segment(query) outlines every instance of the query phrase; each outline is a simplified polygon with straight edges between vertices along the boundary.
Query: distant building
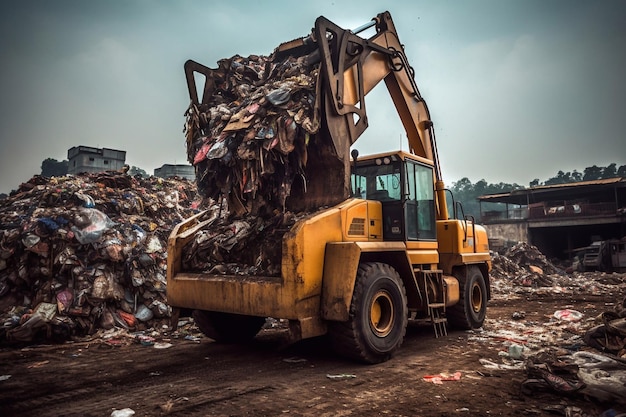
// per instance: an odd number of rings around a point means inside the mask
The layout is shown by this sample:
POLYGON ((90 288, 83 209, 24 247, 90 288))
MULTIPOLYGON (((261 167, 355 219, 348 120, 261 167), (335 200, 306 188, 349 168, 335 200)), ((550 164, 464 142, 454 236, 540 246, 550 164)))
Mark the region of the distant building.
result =
POLYGON ((68 174, 77 174, 85 172, 97 172, 121 170, 125 164, 126 151, 104 148, 97 148, 85 146, 77 146, 68 149, 68 174))
POLYGON ((185 178, 191 181, 195 181, 195 169, 192 165, 182 164, 165 164, 158 168, 154 169, 154 176, 162 178, 166 178, 175 177, 185 178))
POLYGON ((562 258, 572 256, 579 250, 588 246, 595 240, 621 239, 626 236, 626 178, 616 178, 534 187, 516 190, 506 193, 478 196, 481 207, 481 218, 490 238, 490 246, 496 248, 509 242, 521 241, 534 245, 544 254, 549 257, 562 258), (483 210, 485 203, 499 203, 505 206, 505 210, 483 210))

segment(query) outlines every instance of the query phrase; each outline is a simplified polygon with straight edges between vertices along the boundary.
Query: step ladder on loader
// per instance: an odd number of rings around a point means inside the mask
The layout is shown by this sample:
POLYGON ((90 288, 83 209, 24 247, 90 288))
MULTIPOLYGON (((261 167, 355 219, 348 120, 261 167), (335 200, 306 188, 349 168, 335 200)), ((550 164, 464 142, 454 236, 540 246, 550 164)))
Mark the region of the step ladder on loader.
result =
POLYGON ((447 336, 447 319, 445 314, 446 308, 445 302, 446 296, 446 286, 443 277, 443 272, 440 270, 422 270, 418 272, 423 276, 424 290, 428 310, 428 314, 433 327, 436 339, 442 336, 447 336), (438 291, 429 290, 429 288, 437 288, 442 290, 438 291))

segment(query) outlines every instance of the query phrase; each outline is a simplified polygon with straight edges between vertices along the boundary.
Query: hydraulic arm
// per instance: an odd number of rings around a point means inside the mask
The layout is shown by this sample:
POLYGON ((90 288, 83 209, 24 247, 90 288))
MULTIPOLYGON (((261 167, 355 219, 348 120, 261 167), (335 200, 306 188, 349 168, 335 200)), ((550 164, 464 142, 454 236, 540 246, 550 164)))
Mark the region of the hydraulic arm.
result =
POLYGON ((344 179, 347 183, 349 175, 349 149, 368 127, 365 96, 383 79, 406 131, 410 153, 431 160, 435 168, 435 186, 437 193, 437 219, 444 220, 448 218, 448 212, 437 152, 433 126, 427 105, 420 93, 414 79, 414 70, 409 64, 390 14, 385 12, 380 14, 369 23, 353 31, 341 28, 324 17, 317 18, 312 36, 279 45, 275 54, 293 53, 295 48, 301 48, 308 52, 311 60, 321 59, 320 82, 320 103, 326 127, 334 145, 338 157, 344 161, 345 171, 344 179), (374 27, 376 33, 367 40, 357 34, 374 27))

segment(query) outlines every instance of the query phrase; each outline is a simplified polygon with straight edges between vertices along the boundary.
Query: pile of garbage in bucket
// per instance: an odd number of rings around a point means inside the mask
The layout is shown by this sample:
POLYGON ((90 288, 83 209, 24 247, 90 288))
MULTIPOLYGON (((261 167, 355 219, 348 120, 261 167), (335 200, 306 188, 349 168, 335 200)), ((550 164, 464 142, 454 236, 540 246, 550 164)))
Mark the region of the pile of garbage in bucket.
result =
POLYGON ((195 184, 185 179, 172 179, 131 177, 123 172, 108 172, 49 178, 37 176, 24 183, 5 200, 0 200, 0 320, 0 342, 35 342, 41 340, 63 341, 74 335, 92 334, 101 329, 123 328, 146 329, 171 316, 171 310, 166 301, 166 256, 167 240, 173 225, 197 212, 202 202, 197 193, 195 184))
POLYGON ((275 208, 284 212, 294 181, 300 181, 305 188, 308 149, 316 140, 319 123, 315 110, 316 100, 316 87, 319 64, 309 64, 305 58, 288 57, 274 62, 274 57, 254 55, 243 57, 237 55, 231 58, 220 60, 218 68, 212 72, 211 84, 216 86, 208 102, 196 105, 192 103, 186 112, 185 132, 186 136, 188 159, 196 168, 199 194, 218 200, 221 194, 227 199, 229 212, 234 215, 271 213, 275 208))

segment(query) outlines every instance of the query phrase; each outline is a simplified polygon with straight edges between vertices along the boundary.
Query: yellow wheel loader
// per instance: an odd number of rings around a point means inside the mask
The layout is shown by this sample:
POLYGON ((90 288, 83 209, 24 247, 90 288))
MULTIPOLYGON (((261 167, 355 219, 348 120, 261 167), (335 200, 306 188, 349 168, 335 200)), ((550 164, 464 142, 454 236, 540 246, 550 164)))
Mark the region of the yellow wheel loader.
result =
MULTIPOLYGON (((413 320, 431 322, 437 337, 447 334, 447 325, 457 329, 481 328, 490 296, 489 273, 491 266, 487 234, 470 216, 465 216, 459 204, 449 206, 440 170, 433 127, 428 108, 417 87, 413 74, 389 12, 384 12, 354 31, 343 29, 323 17, 318 18, 310 35, 277 46, 265 75, 288 56, 295 65, 309 65, 315 80, 313 125, 319 126, 314 135, 306 136, 307 156, 302 183, 293 187, 283 209, 304 214, 281 236, 279 273, 271 275, 232 274, 217 270, 191 271, 184 268, 185 249, 212 221, 210 212, 201 212, 175 226, 168 241, 167 302, 177 309, 192 311, 199 328, 209 337, 221 343, 250 340, 261 329, 267 317, 288 321, 292 341, 326 335, 338 354, 367 363, 378 363, 390 359, 403 343, 408 323, 413 320), (366 96, 380 81, 384 81, 405 129, 409 150, 361 156, 351 148, 367 127, 366 96), (375 32, 369 37, 360 36, 367 31, 375 32)), ((185 65, 192 106, 199 115, 217 95, 224 98, 224 65, 214 70, 189 60, 185 65), (195 85, 199 75, 207 79, 203 89, 195 85)), ((248 112, 234 124, 232 116, 226 130, 245 129, 257 107, 248 106, 248 112)), ((187 144, 197 140, 212 124, 199 116, 187 144)), ((239 202, 238 189, 222 196, 239 202)), ((247 211, 244 203, 239 203, 239 210, 247 211)))

